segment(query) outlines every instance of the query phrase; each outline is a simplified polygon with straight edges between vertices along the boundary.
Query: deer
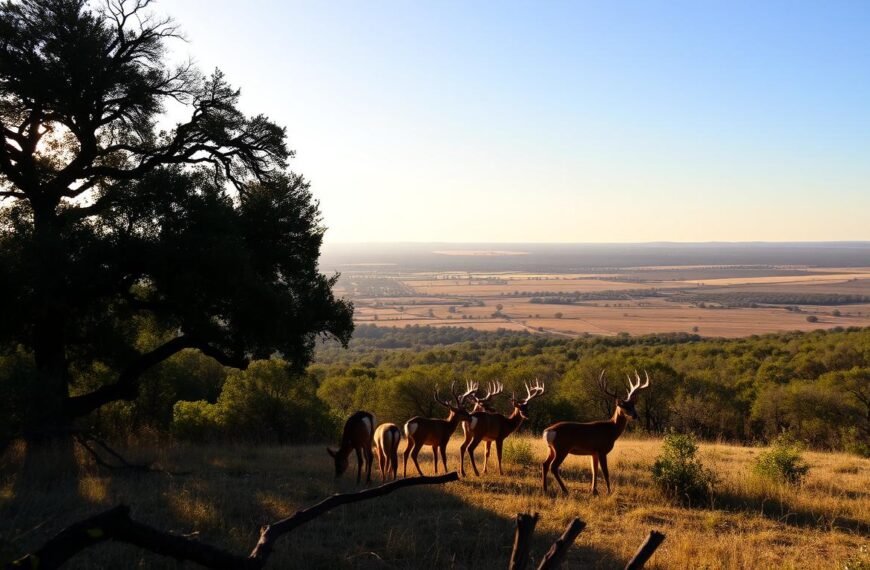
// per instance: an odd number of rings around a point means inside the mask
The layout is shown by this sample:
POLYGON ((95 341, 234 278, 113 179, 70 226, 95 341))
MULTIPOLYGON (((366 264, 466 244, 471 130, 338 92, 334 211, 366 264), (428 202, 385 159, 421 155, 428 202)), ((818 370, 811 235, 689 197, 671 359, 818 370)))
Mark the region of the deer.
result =
MULTIPOLYGON (((475 475, 480 476, 474 457, 474 451, 481 441, 486 441, 486 447, 484 461, 484 475, 487 471, 491 443, 495 441, 499 475, 503 474, 502 467, 502 447, 504 439, 517 430, 524 420, 528 419, 528 404, 534 399, 545 393, 545 386, 536 379, 535 384, 531 387, 526 382, 527 397, 521 400, 517 400, 514 393, 510 399, 513 410, 509 417, 496 412, 476 411, 471 412, 471 418, 465 426, 465 439, 460 448, 460 473, 465 476, 464 460, 467 449, 475 475)), ((478 405, 485 404, 494 396, 503 391, 503 384, 496 382, 489 385, 486 396, 478 400, 478 405)))
POLYGON ((374 441, 376 452, 378 456, 382 481, 386 481, 392 473, 392 479, 397 479, 398 459, 398 450, 401 437, 401 432, 396 424, 392 423, 385 423, 379 425, 376 429, 374 435, 374 441))
POLYGON ((405 423, 404 430, 407 440, 407 444, 404 454, 404 461, 403 476, 407 478, 407 462, 410 455, 418 472, 422 477, 422 471, 417 460, 417 456, 424 445, 431 445, 433 450, 435 473, 438 473, 438 451, 440 451, 445 473, 447 469, 446 448, 450 438, 455 431, 459 423, 468 421, 471 417, 464 407, 466 399, 475 391, 468 385, 465 393, 458 395, 455 390, 455 381, 451 385, 451 392, 454 405, 439 398, 437 387, 432 396, 436 402, 449 410, 448 417, 444 419, 428 418, 417 416, 412 418, 405 423))
POLYGON ((607 455, 613 448, 615 442, 623 432, 629 420, 639 418, 635 406, 637 396, 640 391, 649 387, 650 382, 649 375, 644 371, 646 381, 642 385, 640 375, 635 371, 636 384, 628 375, 629 389, 626 399, 620 399, 616 393, 608 390, 604 369, 598 377, 598 387, 606 395, 614 399, 616 404, 613 416, 608 420, 582 423, 566 421, 556 423, 543 430, 543 439, 549 449, 549 455, 542 465, 542 474, 543 492, 547 493, 547 475, 550 470, 564 493, 568 495, 568 490, 560 476, 559 469, 562 463, 569 454, 591 456, 592 482, 592 495, 598 495, 596 484, 599 464, 605 480, 609 495, 611 491, 607 461, 607 455))
POLYGON ((327 453, 334 458, 335 466, 335 476, 339 477, 348 469, 350 451, 355 451, 358 463, 357 484, 360 483, 363 461, 363 456, 365 460, 367 476, 366 482, 371 483, 371 472, 373 456, 372 449, 372 439, 375 423, 374 415, 365 411, 357 411, 346 421, 338 450, 327 447, 327 453))

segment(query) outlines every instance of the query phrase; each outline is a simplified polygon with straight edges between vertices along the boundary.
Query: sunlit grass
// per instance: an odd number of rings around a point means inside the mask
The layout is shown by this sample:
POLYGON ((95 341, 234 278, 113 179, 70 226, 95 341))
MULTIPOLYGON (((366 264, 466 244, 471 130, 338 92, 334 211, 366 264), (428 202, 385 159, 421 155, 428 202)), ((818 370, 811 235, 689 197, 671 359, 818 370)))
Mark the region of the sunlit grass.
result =
MULTIPOLYGON (((569 567, 610 568, 622 566, 651 528, 667 533, 667 540, 651 562, 650 568, 842 568, 866 560, 870 517, 870 461, 842 454, 804 453, 811 470, 802 486, 778 485, 754 476, 751 466, 760 449, 710 444, 701 446, 701 458, 720 478, 713 504, 691 509, 669 503, 654 485, 649 470, 662 444, 657 440, 620 440, 610 457, 614 494, 590 497, 589 459, 570 457, 562 468, 571 496, 543 495, 540 489, 540 461, 546 456, 541 438, 527 437, 513 445, 522 453, 505 455, 505 476, 498 476, 493 451, 488 474, 440 487, 403 490, 382 499, 341 508, 301 528, 279 543, 271 568, 389 567, 394 568, 506 568, 516 512, 541 512, 533 555, 538 559, 571 519, 578 516, 589 524, 570 553, 569 567)), ((358 489, 349 477, 336 480, 323 447, 170 446, 161 449, 145 448, 126 450, 133 458, 155 460, 158 466, 175 471, 192 471, 190 475, 105 472, 82 456, 76 485, 28 484, 18 479, 24 452, 16 448, 4 458, 0 478, 0 559, 5 560, 32 549, 70 523, 118 503, 131 504, 134 518, 174 532, 197 535, 199 539, 243 554, 253 547, 260 526, 335 493, 358 489)), ((122 545, 104 544, 73 559, 69 568, 138 567, 178 568, 175 562, 122 545)), ((456 470, 459 440, 452 441, 448 461, 456 470)), ((432 473, 431 455, 423 452, 420 463, 426 473, 432 473)), ((482 468, 483 453, 480 445, 477 465, 482 468)))

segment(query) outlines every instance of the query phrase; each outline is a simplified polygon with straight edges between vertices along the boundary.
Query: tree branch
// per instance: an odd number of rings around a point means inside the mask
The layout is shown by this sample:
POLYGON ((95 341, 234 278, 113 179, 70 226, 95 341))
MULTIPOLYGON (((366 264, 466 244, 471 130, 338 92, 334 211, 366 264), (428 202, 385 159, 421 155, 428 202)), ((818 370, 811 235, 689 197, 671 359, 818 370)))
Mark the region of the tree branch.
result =
POLYGON ((638 550, 626 566, 624 570, 640 570, 645 564, 665 539, 665 535, 659 531, 652 530, 647 537, 638 550))
POLYGON ((121 505, 76 523, 63 530, 36 551, 8 564, 6 570, 25 568, 56 569, 81 551, 105 540, 125 542, 156 553, 183 561, 191 561, 211 569, 243 569, 258 570, 265 567, 275 542, 279 537, 314 519, 338 506, 380 497, 404 487, 445 483, 458 480, 458 474, 453 472, 446 475, 431 477, 419 477, 394 481, 375 488, 353 493, 337 494, 308 509, 304 509, 285 519, 264 527, 257 545, 248 557, 237 555, 216 547, 157 529, 131 519, 128 506, 121 505))
POLYGON ((585 527, 586 523, 577 518, 571 521, 562 535, 553 544, 538 567, 538 570, 548 570, 555 569, 560 567, 568 551, 576 538, 585 527))
POLYGON ((179 336, 169 341, 149 352, 141 355, 122 372, 115 383, 102 386, 90 393, 69 398, 67 402, 67 414, 72 418, 79 417, 88 413, 107 403, 118 400, 132 400, 137 397, 140 377, 149 369, 184 349, 189 348, 198 349, 204 354, 214 359, 224 366, 245 369, 248 364, 247 358, 228 355, 215 347, 187 336, 179 336))
POLYGON ((516 527, 514 543, 508 568, 511 570, 524 570, 528 562, 530 548, 532 539, 536 525, 539 519, 539 514, 535 513, 532 515, 525 513, 518 513, 516 519, 516 527))

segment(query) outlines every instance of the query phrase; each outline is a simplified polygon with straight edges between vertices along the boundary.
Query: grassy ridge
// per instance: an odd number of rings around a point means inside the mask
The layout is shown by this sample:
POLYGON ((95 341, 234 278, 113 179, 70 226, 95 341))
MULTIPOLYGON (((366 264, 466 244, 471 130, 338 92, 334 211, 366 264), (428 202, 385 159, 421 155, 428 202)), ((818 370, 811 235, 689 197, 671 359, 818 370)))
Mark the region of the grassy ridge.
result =
MULTIPOLYGON (((610 457, 614 494, 590 498, 588 458, 569 458, 562 470, 572 492, 569 498, 541 495, 539 462, 546 456, 540 438, 526 438, 532 449, 532 461, 519 464, 506 457, 504 476, 472 477, 443 487, 404 490, 379 500, 340 508, 280 540, 271 568, 506 568, 512 540, 513 516, 522 510, 542 513, 533 554, 537 560, 572 517, 579 516, 589 524, 569 556, 568 567, 607 568, 621 567, 651 527, 664 531, 669 536, 649 568, 845 568, 846 561, 857 562, 870 532, 869 460, 841 454, 805 453, 812 470, 802 488, 783 487, 761 482, 751 474, 751 461, 762 449, 722 445, 702 445, 701 456, 722 480, 714 504, 701 509, 678 508, 666 502, 653 485, 648 469, 661 448, 660 440, 620 440, 610 457)), ((197 532, 201 540, 247 553, 256 541, 259 526, 313 503, 334 492, 355 489, 349 477, 333 480, 329 459, 321 446, 285 447, 175 446, 159 449, 128 449, 130 456, 155 460, 166 469, 194 471, 190 476, 105 473, 85 462, 76 482, 59 486, 54 478, 19 480, 21 449, 11 451, 3 460, 0 484, 0 561, 34 548, 69 523, 122 501, 132 505, 134 518, 179 533, 197 532)), ((176 563, 126 546, 107 543, 74 559, 69 568, 137 567, 176 568, 176 563)), ((456 469, 459 440, 451 441, 449 466, 456 469)), ((423 470, 431 474, 431 454, 421 454, 423 470)))

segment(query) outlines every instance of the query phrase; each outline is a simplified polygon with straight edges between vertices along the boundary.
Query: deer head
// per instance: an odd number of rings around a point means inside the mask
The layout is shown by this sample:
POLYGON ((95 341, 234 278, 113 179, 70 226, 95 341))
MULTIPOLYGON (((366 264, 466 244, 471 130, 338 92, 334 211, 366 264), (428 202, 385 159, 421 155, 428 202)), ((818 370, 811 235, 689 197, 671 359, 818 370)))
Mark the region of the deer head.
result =
POLYGON ((530 387, 528 383, 524 383, 527 393, 527 397, 521 400, 517 400, 515 397, 515 393, 512 393, 511 402, 512 405, 524 420, 528 420, 528 405, 530 401, 542 395, 545 391, 545 385, 536 378, 534 385, 530 387))
POLYGON ((448 420, 452 420, 457 417, 461 421, 466 421, 470 420, 470 414, 464 408, 465 402, 477 389, 477 385, 468 385, 466 392, 460 395, 455 391, 455 382, 451 382, 451 394, 453 398, 452 404, 449 400, 442 400, 439 396, 437 386, 434 392, 433 397, 435 401, 449 410, 448 420))
POLYGON ((630 376, 627 376, 629 384, 629 390, 625 399, 619 398, 617 394, 608 390, 604 371, 603 369, 598 379, 598 385, 602 392, 615 400, 618 413, 632 419, 638 419, 638 415, 635 407, 636 397, 639 391, 649 387, 650 381, 648 373, 644 370, 646 382, 642 384, 639 374, 635 371, 636 384, 633 382, 630 376))

